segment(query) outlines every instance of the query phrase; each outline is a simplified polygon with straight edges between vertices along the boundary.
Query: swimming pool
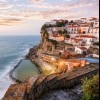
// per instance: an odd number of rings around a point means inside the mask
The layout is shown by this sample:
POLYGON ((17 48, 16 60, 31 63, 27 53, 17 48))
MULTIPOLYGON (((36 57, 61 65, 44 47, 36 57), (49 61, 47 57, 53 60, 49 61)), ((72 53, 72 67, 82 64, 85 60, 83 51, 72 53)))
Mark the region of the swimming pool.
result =
POLYGON ((85 60, 91 63, 99 63, 99 59, 91 58, 78 58, 76 59, 85 60))
POLYGON ((23 60, 14 71, 12 74, 12 76, 18 80, 23 81, 27 78, 30 77, 36 77, 40 75, 40 71, 39 70, 36 66, 37 65, 33 64, 30 60, 23 60))

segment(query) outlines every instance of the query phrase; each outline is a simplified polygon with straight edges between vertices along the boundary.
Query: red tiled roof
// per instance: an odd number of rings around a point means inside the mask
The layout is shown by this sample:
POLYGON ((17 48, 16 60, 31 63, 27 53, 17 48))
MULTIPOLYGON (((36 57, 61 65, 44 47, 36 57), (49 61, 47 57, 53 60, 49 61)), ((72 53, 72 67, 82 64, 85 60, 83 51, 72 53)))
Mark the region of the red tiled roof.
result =
POLYGON ((94 29, 99 29, 99 27, 93 27, 95 28, 91 28, 94 29))
POLYGON ((69 40, 69 38, 66 38, 66 40, 69 40))
POLYGON ((75 25, 69 25, 66 27, 71 28, 75 28, 79 26, 75 25))
POLYGON ((79 27, 89 27, 89 25, 84 25, 84 24, 79 27))
POLYGON ((71 38, 73 40, 76 38, 71 38))
POLYGON ((70 39, 76 41, 74 42, 79 42, 83 40, 84 39, 80 39, 72 38, 70 39))
POLYGON ((80 18, 83 19, 88 19, 86 18, 80 18))
POLYGON ((95 36, 89 35, 80 35, 82 36, 77 35, 77 36, 74 37, 78 37, 89 38, 97 38, 95 36))
POLYGON ((83 40, 84 39, 75 39, 75 42, 79 42, 83 40))
POLYGON ((82 50, 87 50, 87 48, 83 47, 78 47, 82 50))
POLYGON ((94 17, 90 17, 94 20, 96 20, 98 19, 94 17))

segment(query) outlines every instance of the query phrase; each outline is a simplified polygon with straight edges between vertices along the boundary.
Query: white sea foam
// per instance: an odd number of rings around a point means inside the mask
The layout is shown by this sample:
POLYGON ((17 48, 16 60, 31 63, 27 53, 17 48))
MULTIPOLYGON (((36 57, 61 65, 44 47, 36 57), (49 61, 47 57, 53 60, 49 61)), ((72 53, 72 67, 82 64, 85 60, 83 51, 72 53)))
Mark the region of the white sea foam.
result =
POLYGON ((0 43, 0 48, 1 46, 0 50, 0 54, 1 66, 2 66, 0 70, 0 99, 2 98, 10 85, 14 83, 9 77, 9 73, 20 60, 24 58, 22 57, 25 56, 28 52, 30 47, 34 47, 33 46, 36 42, 34 41, 39 41, 39 39, 37 38, 33 38, 35 37, 31 38, 29 37, 24 41, 23 42, 24 38, 20 37, 22 38, 18 37, 11 37, 9 40, 9 37, 3 37, 3 40, 1 37, 0 40, 1 38, 0 43), (10 60, 11 56, 13 60, 13 61, 10 61, 10 60), (8 63, 9 63, 8 65, 4 65, 8 63), (9 61, 11 62, 10 64, 9 61), (7 60, 8 58, 8 61, 7 60))
MULTIPOLYGON (((24 49, 24 51, 19 53, 22 54, 16 59, 12 61, 9 65, 5 66, 6 69, 2 70, 0 73, 0 99, 2 99, 2 98, 9 87, 10 85, 14 83, 10 78, 9 76, 9 72, 14 68, 14 65, 15 67, 22 58, 23 60, 23 56, 24 56, 29 52, 29 48, 25 48, 27 49, 24 49)), ((14 55, 13 53, 12 55, 14 55)), ((16 55, 16 54, 15 53, 15 55, 16 55)), ((8 54, 8 56, 9 56, 9 55, 8 54)))

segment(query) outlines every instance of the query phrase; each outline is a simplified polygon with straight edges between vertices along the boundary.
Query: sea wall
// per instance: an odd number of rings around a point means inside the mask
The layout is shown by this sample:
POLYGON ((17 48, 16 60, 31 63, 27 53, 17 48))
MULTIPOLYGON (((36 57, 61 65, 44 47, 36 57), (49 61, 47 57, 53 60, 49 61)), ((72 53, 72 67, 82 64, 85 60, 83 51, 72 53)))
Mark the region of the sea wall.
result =
POLYGON ((13 73, 19 65, 25 58, 21 59, 16 65, 17 66, 13 66, 15 67, 10 71, 9 76, 14 82, 21 83, 21 81, 17 79, 14 77, 13 78, 13 73))
POLYGON ((79 84, 84 77, 88 77, 89 78, 98 73, 99 73, 99 65, 93 64, 85 67, 83 67, 68 73, 57 73, 46 76, 42 75, 40 76, 36 79, 32 78, 21 84, 18 84, 14 86, 15 85, 11 85, 11 86, 6 93, 3 99, 1 100, 38 100, 39 97, 40 99, 43 94, 52 90, 64 88, 65 89, 71 88, 76 85, 79 84), (18 89, 15 89, 16 88, 18 89))

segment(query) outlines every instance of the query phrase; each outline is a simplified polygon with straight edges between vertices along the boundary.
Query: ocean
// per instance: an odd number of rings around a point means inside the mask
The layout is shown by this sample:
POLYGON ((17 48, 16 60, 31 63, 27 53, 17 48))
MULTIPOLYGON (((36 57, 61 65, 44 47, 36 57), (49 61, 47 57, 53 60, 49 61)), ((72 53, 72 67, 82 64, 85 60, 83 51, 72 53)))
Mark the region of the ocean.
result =
POLYGON ((40 43, 41 37, 39 36, 0 36, 0 99, 1 99, 10 85, 14 83, 9 77, 9 73, 11 70, 23 57, 24 56, 28 53, 29 49, 30 48, 39 43, 40 43))

